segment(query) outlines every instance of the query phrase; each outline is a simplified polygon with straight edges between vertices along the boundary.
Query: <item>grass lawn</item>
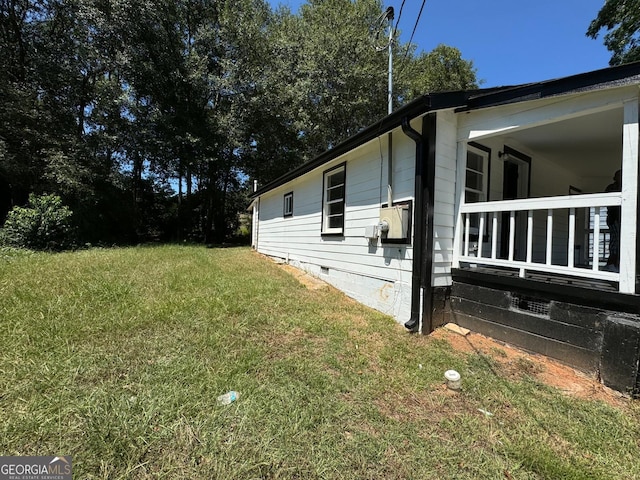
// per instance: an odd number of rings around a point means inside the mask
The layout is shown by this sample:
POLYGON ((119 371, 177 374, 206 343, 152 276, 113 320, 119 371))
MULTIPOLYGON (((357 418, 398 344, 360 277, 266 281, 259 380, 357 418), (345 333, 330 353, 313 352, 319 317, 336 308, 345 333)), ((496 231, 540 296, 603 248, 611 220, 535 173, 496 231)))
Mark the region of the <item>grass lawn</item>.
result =
POLYGON ((568 397, 536 381, 523 370, 522 375, 503 375, 489 356, 456 352, 443 340, 406 334, 392 319, 353 302, 333 289, 309 290, 276 265, 245 248, 218 249, 184 246, 161 246, 51 254, 0 252, 0 455, 73 455, 74 478, 147 478, 400 479, 640 479, 640 408, 635 401, 620 407, 568 397), (455 395, 442 388, 443 371, 453 368, 462 373, 463 390, 455 395), (215 397, 231 389, 241 392, 240 400, 227 406, 217 406, 215 397))

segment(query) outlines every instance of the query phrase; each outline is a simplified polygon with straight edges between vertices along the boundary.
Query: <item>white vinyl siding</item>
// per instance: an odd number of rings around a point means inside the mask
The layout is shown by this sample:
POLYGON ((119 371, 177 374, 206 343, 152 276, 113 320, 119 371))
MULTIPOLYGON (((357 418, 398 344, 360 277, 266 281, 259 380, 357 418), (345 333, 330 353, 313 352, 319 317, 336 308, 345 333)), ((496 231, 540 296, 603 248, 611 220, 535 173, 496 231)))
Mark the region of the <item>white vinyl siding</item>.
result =
POLYGON ((451 274, 451 260, 453 256, 453 248, 455 217, 456 173, 456 163, 457 145, 456 141, 457 117, 452 111, 438 112, 437 118, 435 198, 434 213, 434 240, 432 285, 438 287, 451 285, 452 281, 451 274))
MULTIPOLYGON (((406 322, 410 316, 412 261, 413 254, 412 245, 383 246, 380 241, 372 245, 364 235, 366 226, 379 224, 380 206, 387 201, 386 135, 380 141, 374 140, 349 152, 330 163, 297 178, 278 188, 261 195, 259 227, 260 233, 257 250, 269 256, 282 259, 326 281, 355 299, 371 307, 394 316, 400 322, 406 322), (344 167, 344 227, 340 235, 323 235, 324 215, 323 211, 326 186, 326 174, 333 174, 344 167), (295 209, 293 218, 283 218, 282 204, 284 193, 295 191, 295 209)), ((413 200, 416 145, 398 129, 394 132, 393 145, 394 152, 393 169, 394 202, 413 200)), ((417 130, 422 128, 417 120, 413 125, 417 130)))

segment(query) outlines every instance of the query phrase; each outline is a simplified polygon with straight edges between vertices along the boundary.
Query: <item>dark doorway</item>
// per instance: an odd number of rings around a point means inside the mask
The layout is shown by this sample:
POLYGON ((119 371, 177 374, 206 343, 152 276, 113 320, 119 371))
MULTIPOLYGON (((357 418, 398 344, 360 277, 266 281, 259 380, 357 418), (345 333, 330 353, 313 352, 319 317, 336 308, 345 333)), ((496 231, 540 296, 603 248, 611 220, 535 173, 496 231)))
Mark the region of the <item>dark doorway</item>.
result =
POLYGON ((506 160, 504 164, 503 194, 503 199, 506 200, 514 199, 518 198, 518 187, 519 171, 519 167, 517 163, 510 160, 506 160))
MULTIPOLYGON (((503 200, 511 200, 521 198, 528 198, 530 193, 531 157, 506 146, 500 156, 503 160, 503 200)), ((516 212, 515 219, 514 260, 522 261, 526 260, 526 212, 516 212)), ((504 212, 501 219, 500 248, 500 258, 508 258, 509 252, 510 220, 510 212, 504 212)))

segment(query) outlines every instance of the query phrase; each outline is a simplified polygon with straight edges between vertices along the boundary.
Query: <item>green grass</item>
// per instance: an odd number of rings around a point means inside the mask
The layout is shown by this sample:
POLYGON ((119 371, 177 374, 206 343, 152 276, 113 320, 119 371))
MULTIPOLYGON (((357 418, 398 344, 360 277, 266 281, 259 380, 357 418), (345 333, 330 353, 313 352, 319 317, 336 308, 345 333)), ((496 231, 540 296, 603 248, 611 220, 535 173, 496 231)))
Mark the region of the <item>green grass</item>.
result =
POLYGON ((463 479, 640 479, 640 408, 634 402, 622 408, 567 397, 525 375, 520 378, 505 377, 489 357, 456 353, 443 341, 408 334, 390 318, 359 305, 332 289, 310 291, 268 260, 246 249, 208 249, 196 247, 164 246, 48 254, 0 250, 0 455, 73 455, 74 478, 208 478, 463 479), (453 367, 462 373, 463 391, 454 395, 442 388, 442 373, 453 367), (215 397, 231 389, 241 392, 240 400, 228 406, 217 406, 215 397), (494 414, 486 417, 478 408, 494 414))

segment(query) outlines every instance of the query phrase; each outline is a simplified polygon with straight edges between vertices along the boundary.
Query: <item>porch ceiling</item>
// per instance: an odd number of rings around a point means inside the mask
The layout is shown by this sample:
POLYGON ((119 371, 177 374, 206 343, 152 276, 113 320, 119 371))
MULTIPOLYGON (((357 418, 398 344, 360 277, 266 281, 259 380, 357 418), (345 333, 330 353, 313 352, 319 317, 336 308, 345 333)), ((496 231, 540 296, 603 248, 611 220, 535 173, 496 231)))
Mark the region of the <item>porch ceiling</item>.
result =
POLYGON ((584 177, 600 177, 605 176, 609 178, 613 171, 621 165, 622 150, 623 112, 622 108, 617 108, 597 113, 511 133, 509 137, 537 154, 543 156, 552 162, 571 170, 581 171, 584 177))

